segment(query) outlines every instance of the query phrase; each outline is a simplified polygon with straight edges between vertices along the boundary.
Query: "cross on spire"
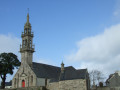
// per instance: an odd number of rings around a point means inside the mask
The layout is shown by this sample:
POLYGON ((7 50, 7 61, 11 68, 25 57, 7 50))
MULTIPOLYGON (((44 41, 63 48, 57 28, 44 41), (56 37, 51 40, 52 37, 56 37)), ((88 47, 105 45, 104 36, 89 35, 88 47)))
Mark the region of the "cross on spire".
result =
POLYGON ((29 7, 28 9, 28 15, 29 13, 29 7))

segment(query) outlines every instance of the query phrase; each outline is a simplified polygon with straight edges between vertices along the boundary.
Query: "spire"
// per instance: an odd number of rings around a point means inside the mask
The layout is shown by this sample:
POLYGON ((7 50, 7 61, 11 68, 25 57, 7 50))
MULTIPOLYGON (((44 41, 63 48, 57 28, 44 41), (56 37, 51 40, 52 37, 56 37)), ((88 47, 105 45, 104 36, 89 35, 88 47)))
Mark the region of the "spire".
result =
POLYGON ((26 23, 25 24, 24 29, 31 30, 31 25, 29 21, 29 9, 28 7, 27 19, 26 23))
POLYGON ((27 23, 29 23, 29 7, 28 10, 27 19, 27 23))
POLYGON ((27 15, 27 23, 29 23, 29 12, 27 15))

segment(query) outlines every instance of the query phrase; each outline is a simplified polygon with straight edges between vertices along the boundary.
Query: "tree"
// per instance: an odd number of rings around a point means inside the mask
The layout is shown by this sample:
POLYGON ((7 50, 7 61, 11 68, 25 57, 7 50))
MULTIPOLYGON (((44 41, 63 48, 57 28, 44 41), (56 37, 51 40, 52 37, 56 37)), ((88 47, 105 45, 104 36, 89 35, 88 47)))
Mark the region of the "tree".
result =
POLYGON ((7 74, 11 74, 12 76, 13 72, 13 71, 16 66, 17 69, 20 65, 20 62, 15 54, 11 53, 1 53, 0 56, 0 75, 2 80, 1 87, 3 90, 5 88, 5 84, 6 76, 7 74))
POLYGON ((93 71, 89 71, 91 72, 89 73, 92 85, 96 85, 94 84, 96 83, 100 84, 98 83, 104 79, 104 76, 102 72, 97 70, 91 70, 93 71))
POLYGON ((98 83, 100 83, 100 80, 101 82, 104 78, 104 76, 102 72, 101 71, 97 71, 96 74, 96 78, 98 83))

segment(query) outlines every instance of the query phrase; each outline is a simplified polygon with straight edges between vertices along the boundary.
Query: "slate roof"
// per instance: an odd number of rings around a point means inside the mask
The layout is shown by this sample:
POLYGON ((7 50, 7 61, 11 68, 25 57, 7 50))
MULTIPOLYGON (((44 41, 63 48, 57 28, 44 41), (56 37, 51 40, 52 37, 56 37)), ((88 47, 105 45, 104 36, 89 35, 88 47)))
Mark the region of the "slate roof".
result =
POLYGON ((78 69, 77 72, 79 76, 80 79, 85 79, 86 78, 87 70, 88 69, 78 69))
POLYGON ((38 78, 47 78, 51 79, 50 82, 56 82, 60 80, 65 80, 80 79, 85 79, 86 77, 87 69, 80 69, 76 70, 75 68, 71 66, 67 67, 64 68, 64 73, 61 73, 61 68, 59 67, 54 66, 40 63, 33 62, 32 69, 34 73, 35 73, 38 78))
POLYGON ((82 69, 76 70, 74 67, 70 66, 69 67, 65 67, 65 69, 64 73, 61 73, 60 76, 60 80, 66 80, 79 79, 85 79, 86 77, 87 69, 82 69))
POLYGON ((39 63, 33 62, 32 69, 38 78, 58 78, 58 77, 60 74, 60 67, 58 67, 50 65, 39 63))

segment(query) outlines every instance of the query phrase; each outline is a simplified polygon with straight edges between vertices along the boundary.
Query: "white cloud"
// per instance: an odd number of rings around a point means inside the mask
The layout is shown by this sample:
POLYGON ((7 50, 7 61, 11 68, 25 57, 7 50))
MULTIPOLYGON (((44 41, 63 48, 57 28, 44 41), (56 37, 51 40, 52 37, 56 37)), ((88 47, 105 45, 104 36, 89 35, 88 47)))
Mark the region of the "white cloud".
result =
MULTIPOLYGON (((0 34, 0 53, 7 52, 11 52, 17 55, 20 60, 20 53, 18 52, 20 48, 20 46, 21 40, 19 38, 15 37, 14 36, 9 34, 10 35, 4 35, 0 34)), ((16 70, 15 68, 14 73, 12 76, 10 75, 9 74, 6 80, 7 81, 12 80, 13 76, 16 72, 16 70), (9 78, 8 79, 8 77, 9 77, 9 78)), ((0 79, 0 81, 1 81, 1 80, 0 79)))
POLYGON ((96 69, 103 71, 105 74, 109 74, 117 70, 120 70, 120 24, 117 24, 105 29, 103 33, 96 35, 97 36, 88 37, 77 42, 78 49, 77 50, 77 51, 71 54, 66 56, 66 60, 70 62, 73 62, 80 63, 80 68, 88 68, 89 70, 96 69))
POLYGON ((16 54, 18 54, 18 53, 20 46, 20 42, 21 40, 20 39, 9 34, 10 35, 0 35, 0 53, 7 52, 12 52, 16 54))
POLYGON ((116 0, 115 6, 115 10, 114 10, 113 14, 116 18, 120 18, 120 0, 116 0))

